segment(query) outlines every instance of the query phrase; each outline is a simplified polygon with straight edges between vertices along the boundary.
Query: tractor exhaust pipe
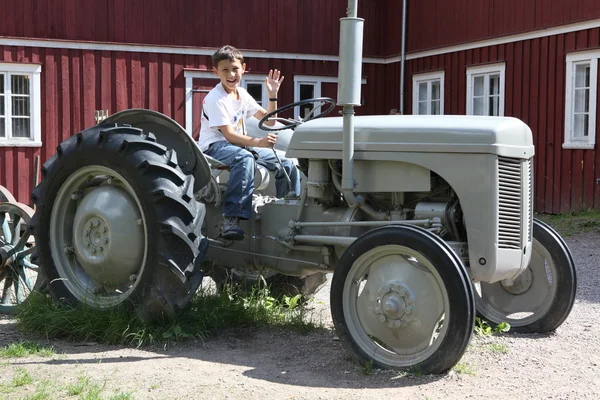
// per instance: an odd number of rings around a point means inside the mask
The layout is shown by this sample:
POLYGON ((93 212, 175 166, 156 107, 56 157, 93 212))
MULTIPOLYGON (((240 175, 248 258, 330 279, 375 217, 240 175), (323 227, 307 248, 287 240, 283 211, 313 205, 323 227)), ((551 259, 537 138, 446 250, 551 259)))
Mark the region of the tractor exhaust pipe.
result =
POLYGON ((362 62, 362 48, 364 19, 357 17, 358 0, 348 0, 347 18, 340 18, 340 36, 337 105, 343 106, 343 141, 342 192, 350 207, 360 206, 364 201, 363 197, 356 196, 353 191, 355 186, 353 169, 354 153, 354 106, 360 106, 362 62))

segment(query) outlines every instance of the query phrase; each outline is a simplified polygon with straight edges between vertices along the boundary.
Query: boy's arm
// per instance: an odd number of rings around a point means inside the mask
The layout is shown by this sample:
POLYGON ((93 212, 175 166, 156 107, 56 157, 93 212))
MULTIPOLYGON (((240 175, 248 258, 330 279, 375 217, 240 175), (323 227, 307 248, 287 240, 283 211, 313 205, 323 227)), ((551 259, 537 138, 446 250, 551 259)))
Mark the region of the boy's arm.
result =
POLYGON ((219 129, 225 138, 227 140, 231 143, 241 146, 266 147, 272 147, 275 143, 277 139, 277 135, 269 133, 264 137, 259 139, 254 137, 239 134, 234 130, 232 126, 228 124, 229 125, 218 126, 217 129, 219 129))
MULTIPOLYGON (((280 72, 276 68, 273 72, 271 69, 268 76, 265 80, 265 85, 267 90, 267 94, 269 99, 268 106, 267 110, 261 107, 258 112, 253 116, 260 120, 266 115, 276 110, 277 108, 277 94, 279 90, 280 86, 284 79, 284 77, 280 76, 280 72), (270 99, 274 99, 273 101, 270 99)), ((275 123, 275 121, 266 121, 265 125, 269 126, 273 126, 275 123)), ((277 116, 276 114, 271 117, 276 118, 277 116)))

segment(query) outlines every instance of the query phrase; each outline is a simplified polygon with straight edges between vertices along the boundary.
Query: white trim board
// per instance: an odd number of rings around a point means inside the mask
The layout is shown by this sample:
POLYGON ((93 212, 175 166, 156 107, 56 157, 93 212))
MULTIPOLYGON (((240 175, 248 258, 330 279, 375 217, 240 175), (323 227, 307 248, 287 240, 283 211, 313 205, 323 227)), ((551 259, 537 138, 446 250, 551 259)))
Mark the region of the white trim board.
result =
MULTIPOLYGON (((49 48, 58 48, 105 51, 117 51, 151 53, 193 55, 211 56, 217 48, 201 48, 178 46, 163 46, 136 44, 125 44, 96 42, 57 40, 29 39, 0 36, 0 46, 15 46, 49 48)), ((600 27, 600 19, 586 21, 522 33, 439 48, 406 54, 406 60, 412 60, 432 56, 521 41, 592 29, 600 27)), ((328 55, 297 53, 283 53, 251 50, 247 51, 242 49, 246 57, 261 58, 325 61, 337 62, 339 58, 337 55, 328 55)), ((376 64, 391 64, 401 62, 401 55, 388 57, 363 57, 363 63, 376 64)))

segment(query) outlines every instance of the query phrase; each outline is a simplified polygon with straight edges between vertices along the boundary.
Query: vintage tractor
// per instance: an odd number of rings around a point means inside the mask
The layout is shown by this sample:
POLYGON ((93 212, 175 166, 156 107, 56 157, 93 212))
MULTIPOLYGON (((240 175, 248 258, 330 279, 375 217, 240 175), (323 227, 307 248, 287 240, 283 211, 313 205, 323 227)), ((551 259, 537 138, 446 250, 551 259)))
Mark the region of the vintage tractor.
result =
POLYGON ((340 63, 338 100, 320 97, 280 107, 275 128, 264 125, 274 112, 257 123, 261 130, 293 130, 286 155, 297 159, 304 176, 301 197, 272 197, 273 174, 257 165, 253 217, 242 225, 246 233, 244 241, 224 241, 218 236, 222 215, 222 196, 227 183, 227 166, 202 154, 188 132, 167 116, 150 110, 124 110, 64 141, 43 168, 43 181, 32 193, 37 209, 32 223, 41 265, 53 298, 106 309, 129 304, 145 320, 171 318, 187 306, 207 273, 221 283, 227 270, 240 281, 260 272, 277 285, 289 285, 304 293, 313 293, 323 282, 324 274, 333 273, 330 296, 333 321, 342 344, 357 362, 373 361, 375 366, 441 374, 460 360, 470 340, 477 312, 491 323, 509 322, 515 332, 548 332, 557 329, 569 315, 576 295, 576 271, 566 243, 549 226, 533 218, 533 145, 531 129, 518 119, 505 117, 443 116, 354 116, 354 107, 359 105, 363 20, 356 17, 357 2, 350 0, 347 17, 341 19, 340 63), (312 103, 312 111, 301 119, 285 118, 286 111, 312 103), (342 106, 341 116, 323 117, 337 105, 342 106))

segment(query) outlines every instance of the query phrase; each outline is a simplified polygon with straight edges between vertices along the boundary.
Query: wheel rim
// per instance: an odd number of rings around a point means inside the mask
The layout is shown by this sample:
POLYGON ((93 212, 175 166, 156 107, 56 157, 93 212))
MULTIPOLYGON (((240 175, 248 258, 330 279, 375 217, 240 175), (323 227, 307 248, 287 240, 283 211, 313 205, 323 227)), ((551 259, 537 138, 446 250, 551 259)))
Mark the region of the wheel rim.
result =
POLYGON ((140 282, 146 262, 147 245, 147 225, 140 201, 131 185, 117 172, 104 166, 95 165, 82 168, 70 176, 61 187, 56 197, 50 220, 50 248, 57 273, 70 293, 79 301, 101 308, 113 307, 129 298, 140 282))
POLYGON ((34 240, 28 226, 34 211, 29 207, 20 203, 0 203, 0 312, 13 312, 16 307, 24 302, 37 286, 38 272, 38 266, 32 262, 32 255, 35 251, 34 240))
POLYGON ((394 367, 410 366, 428 359, 439 347, 447 332, 447 325, 440 322, 450 320, 448 295, 442 280, 435 268, 424 256, 407 247, 398 245, 386 245, 374 248, 358 258, 348 273, 343 290, 343 309, 348 329, 358 345, 368 356, 380 363, 394 367))
POLYGON ((533 238, 532 254, 530 263, 527 269, 515 280, 515 284, 510 287, 504 285, 500 282, 489 284, 483 282, 475 286, 475 292, 478 309, 484 317, 495 323, 506 322, 515 327, 527 325, 543 317, 551 307, 553 298, 557 295, 557 266, 549 252, 537 239, 533 238))
POLYGON ((15 203, 16 201, 14 197, 10 192, 10 191, 1 185, 0 186, 0 203, 3 202, 8 202, 15 203))

